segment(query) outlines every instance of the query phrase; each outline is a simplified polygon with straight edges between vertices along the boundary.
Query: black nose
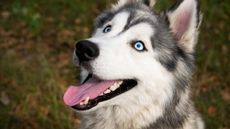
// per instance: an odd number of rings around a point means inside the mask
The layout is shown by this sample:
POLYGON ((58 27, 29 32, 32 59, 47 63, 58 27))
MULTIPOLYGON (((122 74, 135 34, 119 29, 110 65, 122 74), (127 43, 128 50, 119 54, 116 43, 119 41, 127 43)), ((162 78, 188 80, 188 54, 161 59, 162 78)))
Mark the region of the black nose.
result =
POLYGON ((92 60, 96 58, 97 56, 98 58, 99 53, 99 49, 97 45, 94 43, 87 40, 84 40, 80 41, 76 44, 75 49, 75 53, 77 57, 78 57, 80 62, 83 62, 92 60))

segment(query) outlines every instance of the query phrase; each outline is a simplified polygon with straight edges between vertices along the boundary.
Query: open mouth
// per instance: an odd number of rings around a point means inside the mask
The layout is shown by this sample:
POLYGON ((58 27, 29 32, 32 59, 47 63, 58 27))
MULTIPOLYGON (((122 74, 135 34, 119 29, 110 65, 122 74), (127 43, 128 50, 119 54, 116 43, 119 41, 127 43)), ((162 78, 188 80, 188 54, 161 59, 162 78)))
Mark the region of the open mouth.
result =
POLYGON ((102 80, 96 77, 91 74, 90 73, 83 83, 79 86, 70 86, 65 93, 64 97, 64 101, 66 105, 70 106, 75 109, 80 110, 86 110, 90 109, 94 107, 99 103, 113 98, 119 95, 128 91, 137 85, 137 81, 133 79, 115 80, 102 80))

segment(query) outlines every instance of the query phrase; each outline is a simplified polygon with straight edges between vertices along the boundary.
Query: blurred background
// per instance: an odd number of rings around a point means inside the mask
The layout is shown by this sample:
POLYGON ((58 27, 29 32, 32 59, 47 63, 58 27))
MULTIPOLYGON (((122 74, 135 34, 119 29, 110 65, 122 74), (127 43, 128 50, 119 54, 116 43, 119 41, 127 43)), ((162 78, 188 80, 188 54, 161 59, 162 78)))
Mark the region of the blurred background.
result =
MULTIPOLYGON (((77 70, 72 63, 71 59, 75 41, 89 36, 92 26, 94 17, 111 4, 115 0, 0 0, 0 129, 70 129, 77 128, 80 122, 75 113, 63 104, 62 96, 68 85, 78 83, 78 77, 77 70)), ((230 0, 202 0, 202 10, 204 17, 200 33, 199 43, 197 47, 196 60, 197 68, 194 75, 193 84, 193 97, 195 104, 205 121, 207 129, 230 129, 230 0)), ((159 0, 156 6, 157 11, 168 8, 170 4, 175 0, 159 0)))

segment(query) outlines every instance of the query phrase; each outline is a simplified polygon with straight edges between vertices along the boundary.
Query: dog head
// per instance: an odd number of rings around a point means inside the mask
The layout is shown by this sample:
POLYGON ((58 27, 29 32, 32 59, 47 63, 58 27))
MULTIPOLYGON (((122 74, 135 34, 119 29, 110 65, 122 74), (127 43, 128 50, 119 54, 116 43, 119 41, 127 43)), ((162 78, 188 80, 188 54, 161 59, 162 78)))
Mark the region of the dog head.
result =
POLYGON ((106 11, 96 18, 94 29, 90 38, 79 41, 76 45, 74 53, 74 62, 81 67, 82 84, 78 87, 72 86, 67 90, 64 96, 65 103, 80 112, 92 112, 101 108, 107 108, 116 106, 133 110, 149 106, 150 102, 154 106, 156 115, 161 106, 173 101, 178 96, 184 92, 188 85, 193 67, 193 61, 194 47, 197 41, 198 30, 200 18, 197 0, 179 0, 169 9, 159 14, 151 10, 155 3, 155 0, 119 0, 117 4, 113 5, 112 9, 106 11))

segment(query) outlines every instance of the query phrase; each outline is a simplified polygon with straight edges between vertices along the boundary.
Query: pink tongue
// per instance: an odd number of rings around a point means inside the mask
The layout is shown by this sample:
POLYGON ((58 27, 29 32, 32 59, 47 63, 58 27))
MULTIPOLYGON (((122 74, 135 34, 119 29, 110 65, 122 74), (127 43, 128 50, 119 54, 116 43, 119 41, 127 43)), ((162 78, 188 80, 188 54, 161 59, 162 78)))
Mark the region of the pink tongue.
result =
POLYGON ((92 78, 88 80, 88 81, 83 84, 79 86, 70 86, 65 93, 63 98, 66 105, 70 106, 74 106, 77 105, 88 97, 91 99, 95 99, 97 97, 102 93, 116 82, 117 81, 99 81, 96 79, 92 78))

